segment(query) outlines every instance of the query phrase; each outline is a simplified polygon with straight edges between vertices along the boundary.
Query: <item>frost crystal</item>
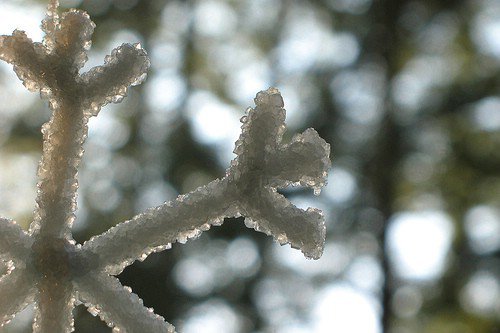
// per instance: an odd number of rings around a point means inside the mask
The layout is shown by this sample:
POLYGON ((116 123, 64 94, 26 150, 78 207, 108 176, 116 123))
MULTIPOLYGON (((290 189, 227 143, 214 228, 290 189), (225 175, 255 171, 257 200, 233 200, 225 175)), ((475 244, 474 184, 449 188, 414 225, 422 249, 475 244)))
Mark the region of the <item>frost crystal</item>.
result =
POLYGON ((71 229, 76 208, 77 171, 83 152, 82 146, 87 134, 87 124, 90 116, 96 116, 104 104, 120 102, 126 95, 128 87, 142 82, 149 67, 147 55, 140 45, 123 44, 105 58, 105 64, 79 75, 86 60, 94 25, 85 11, 71 10, 59 16, 57 0, 51 0, 42 27, 46 34, 42 43, 32 42, 23 31, 15 30, 11 36, 0 36, 0 58, 13 65, 15 72, 29 90, 40 91, 42 97, 48 99, 53 116, 42 128, 44 141, 42 158, 38 171, 38 193, 33 221, 28 232, 23 231, 14 221, 0 218, 0 260, 9 263, 8 273, 0 278, 0 325, 5 324, 30 303, 36 303, 33 332, 71 332, 73 328, 72 310, 76 303, 83 303, 93 315, 98 315, 117 332, 174 332, 174 327, 143 305, 142 300, 114 276, 136 260, 144 260, 150 253, 167 249, 175 242, 183 243, 222 223, 225 217, 246 216, 245 225, 272 236, 281 244, 289 243, 310 258, 320 258, 325 238, 324 220, 320 211, 310 208, 305 211, 295 207, 276 190, 294 184, 311 187, 318 193, 324 184, 329 164, 329 146, 312 128, 296 136, 287 145, 281 142, 284 131, 285 111, 280 93, 274 88, 259 92, 255 99, 256 108, 249 108, 243 119, 242 133, 236 144, 236 156, 225 176, 176 199, 142 213, 79 245, 72 238, 71 229))

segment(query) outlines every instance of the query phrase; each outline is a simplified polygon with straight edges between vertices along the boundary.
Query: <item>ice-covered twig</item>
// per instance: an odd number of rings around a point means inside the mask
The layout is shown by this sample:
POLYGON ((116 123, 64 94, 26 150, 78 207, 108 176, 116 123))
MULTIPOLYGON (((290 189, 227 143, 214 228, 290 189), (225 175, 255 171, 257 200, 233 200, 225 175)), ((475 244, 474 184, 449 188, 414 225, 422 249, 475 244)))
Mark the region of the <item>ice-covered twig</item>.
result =
POLYGON ((33 242, 27 233, 18 225, 14 221, 0 217, 0 260, 4 259, 9 259, 19 263, 20 262, 25 262, 30 252, 30 248, 33 242))
POLYGON ((29 304, 34 302, 36 287, 34 283, 36 280, 31 268, 16 268, 7 275, 2 276, 0 279, 0 299, 0 327, 9 322, 14 316, 18 312, 24 309, 29 304))
POLYGON ((124 288, 118 279, 104 273, 100 273, 91 276, 87 275, 75 278, 75 284, 79 290, 79 297, 89 308, 94 315, 99 315, 108 325, 120 327, 126 332, 152 332, 171 333, 175 332, 175 328, 169 324, 160 316, 154 314, 153 309, 144 307, 141 299, 128 288, 124 288))
POLYGON ((296 207, 276 191, 276 187, 285 187, 291 184, 299 184, 313 187, 317 190, 324 185, 327 170, 330 164, 329 155, 329 145, 319 137, 315 130, 309 129, 297 136, 288 144, 281 144, 282 135, 285 129, 285 114, 282 97, 277 89, 272 88, 259 93, 255 99, 256 109, 249 109, 243 120, 243 132, 236 144, 235 151, 238 155, 227 172, 226 176, 194 191, 180 196, 175 200, 152 209, 112 228, 107 232, 93 238, 84 244, 83 250, 99 257, 101 267, 105 267, 108 274, 118 274, 134 260, 143 259, 151 252, 161 250, 176 241, 184 241, 209 229, 211 225, 220 225, 225 217, 246 216, 246 225, 271 235, 281 244, 290 243, 294 247, 299 248, 308 257, 317 259, 321 256, 325 237, 324 219, 320 211, 312 208, 305 211, 296 207))
POLYGON ((117 225, 101 235, 92 238, 83 245, 85 255, 96 255, 99 259, 99 267, 105 268, 108 273, 114 275, 118 274, 127 266, 137 259, 145 259, 150 253, 168 248, 174 241, 184 243, 188 238, 192 238, 209 229, 211 225, 220 225, 224 217, 237 215, 234 199, 235 192, 231 193, 227 179, 214 181, 187 194, 179 196, 177 199, 146 211, 134 217, 130 220, 117 225))
MULTIPOLYGON (((106 58, 105 64, 80 76, 79 71, 86 61, 94 24, 85 12, 73 10, 63 13, 60 18, 57 12, 58 1, 50 1, 42 27, 46 33, 43 43, 36 43, 30 40, 23 31, 16 31, 10 36, 0 36, 0 59, 12 64, 16 73, 30 91, 40 91, 41 95, 49 100, 52 116, 50 120, 42 129, 44 139, 43 152, 38 172, 39 181, 34 219, 30 227, 31 240, 11 222, 4 220, 0 221, 0 231, 4 231, 0 237, 1 258, 13 259, 16 268, 14 272, 2 278, 2 287, 9 285, 11 280, 22 272, 21 267, 32 261, 34 265, 32 282, 36 287, 36 308, 33 328, 35 332, 71 332, 73 325, 72 311, 75 299, 72 280, 74 271, 70 255, 79 252, 72 241, 71 228, 76 208, 77 170, 83 151, 82 146, 87 134, 87 123, 90 116, 96 115, 102 106, 110 102, 117 102, 126 95, 127 88, 142 81, 149 66, 149 61, 144 50, 140 46, 124 44, 106 58)), ((0 318, 7 320, 12 310, 26 305, 24 299, 14 300, 12 307, 0 307, 0 318)))
POLYGON ((285 111, 282 97, 277 89, 271 88, 257 94, 255 100, 256 108, 247 110, 247 115, 243 119, 242 133, 236 144, 235 152, 238 156, 229 170, 228 177, 237 184, 240 213, 246 217, 246 225, 273 236, 280 244, 290 243, 292 247, 299 248, 307 257, 317 259, 322 255, 325 236, 324 218, 319 210, 310 208, 305 211, 296 207, 277 192, 277 188, 282 188, 292 185, 299 185, 313 187, 316 195, 324 184, 330 163, 329 154, 329 145, 311 128, 303 133, 295 136, 289 144, 282 144, 282 136, 285 130, 285 111))
POLYGON ((73 330, 72 311, 76 300, 84 303, 90 311, 121 332, 174 332, 174 327, 145 307, 139 297, 113 277, 137 259, 145 259, 150 252, 166 249, 174 242, 183 242, 223 222, 225 217, 245 216, 247 226, 273 236, 280 244, 289 243, 311 258, 318 258, 322 253, 325 235, 324 221, 321 212, 315 209, 299 210, 276 190, 294 184, 313 187, 316 194, 324 184, 329 162, 329 146, 312 128, 295 136, 291 143, 283 144, 285 112, 280 92, 273 88, 258 93, 255 99, 256 108, 248 110, 243 120, 242 133, 234 148, 237 156, 223 177, 165 204, 150 209, 88 241, 82 247, 72 240, 71 227, 76 209, 77 171, 83 152, 82 146, 87 134, 87 124, 90 117, 98 114, 102 106, 111 102, 118 102, 125 97, 128 87, 142 82, 149 67, 149 60, 140 45, 123 44, 106 57, 105 64, 82 74, 78 73, 86 60, 94 25, 86 13, 74 9, 58 15, 58 0, 51 0, 42 27, 46 34, 42 43, 34 43, 21 31, 16 31, 10 36, 0 36, 0 59, 12 64, 16 73, 28 89, 40 92, 42 97, 48 99, 53 116, 42 128, 44 141, 42 158, 38 172, 38 193, 33 221, 28 234, 11 220, 0 218, 0 261, 9 263, 9 272, 0 278, 0 325, 4 324, 29 303, 35 302, 35 319, 32 330, 37 333, 69 332, 73 330))

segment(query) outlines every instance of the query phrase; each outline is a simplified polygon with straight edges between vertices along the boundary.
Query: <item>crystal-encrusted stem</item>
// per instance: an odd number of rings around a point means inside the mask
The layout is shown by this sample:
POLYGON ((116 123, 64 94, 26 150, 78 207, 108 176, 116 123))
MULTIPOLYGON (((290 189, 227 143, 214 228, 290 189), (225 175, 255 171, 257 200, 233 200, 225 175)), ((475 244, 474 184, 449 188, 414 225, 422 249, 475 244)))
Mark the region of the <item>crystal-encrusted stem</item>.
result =
POLYGON ((12 319, 16 313, 24 309, 26 306, 34 301, 34 297, 35 287, 33 281, 34 279, 28 268, 16 268, 11 273, 0 278, 0 327, 12 319))
POLYGON ((252 193, 246 193, 240 202, 240 210, 246 217, 245 222, 246 226, 273 236, 276 241, 282 244, 290 243, 292 247, 300 249, 307 258, 317 259, 322 255, 326 232, 324 217, 319 210, 311 208, 304 210, 298 208, 280 194, 270 188, 257 189, 252 193))
POLYGON ((235 203, 227 198, 236 198, 225 178, 210 183, 172 201, 151 209, 134 217, 130 220, 117 225, 105 233, 91 239, 83 245, 83 251, 92 253, 99 257, 100 267, 106 267, 107 272, 114 275, 119 273, 133 261, 142 258, 157 249, 161 250, 165 246, 177 241, 184 242, 189 238, 198 236, 201 232, 209 229, 211 225, 219 225, 223 222, 223 218, 237 215, 235 203))
POLYGON ((24 262, 29 254, 29 249, 32 243, 32 239, 23 231, 21 227, 11 220, 3 218, 0 218, 0 259, 11 259, 15 262, 24 262))
POLYGON ((83 151, 82 146, 87 133, 87 118, 83 115, 83 111, 78 109, 73 103, 58 103, 51 99, 51 106, 53 113, 51 120, 42 128, 44 138, 43 155, 39 166, 38 175, 39 179, 38 188, 37 205, 34 222, 30 228, 32 232, 42 237, 68 238, 70 234, 70 229, 73 221, 76 208, 77 170, 83 151))
POLYGON ((45 33, 44 40, 44 44, 51 48, 54 46, 54 33, 59 20, 59 18, 57 10, 59 6, 59 0, 49 0, 47 7, 46 16, 42 23, 42 29, 45 33))
POLYGON ((91 276, 86 275, 75 278, 75 283, 79 291, 79 297, 88 307, 90 312, 101 317, 109 326, 114 326, 116 332, 137 333, 171 333, 175 332, 174 326, 164 321, 163 317, 154 314, 153 309, 146 308, 140 298, 129 289, 122 286, 119 280, 104 273, 100 273, 91 276))
POLYGON ((35 319, 33 323, 33 333, 68 333, 73 331, 73 318, 72 311, 74 307, 73 287, 71 282, 59 279, 55 279, 50 277, 44 277, 38 282, 37 305, 35 311, 35 319))

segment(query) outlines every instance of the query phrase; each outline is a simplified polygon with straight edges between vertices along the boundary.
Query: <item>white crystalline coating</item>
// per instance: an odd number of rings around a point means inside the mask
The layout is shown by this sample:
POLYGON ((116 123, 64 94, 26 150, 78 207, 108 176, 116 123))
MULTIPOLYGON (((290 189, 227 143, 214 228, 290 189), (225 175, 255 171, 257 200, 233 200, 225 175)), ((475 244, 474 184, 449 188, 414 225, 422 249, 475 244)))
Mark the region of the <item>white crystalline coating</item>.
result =
POLYGON ((16 313, 22 310, 28 305, 34 301, 34 296, 36 289, 33 283, 33 273, 27 268, 21 268, 17 269, 14 269, 10 274, 2 276, 0 279, 0 328, 14 317, 16 313))
POLYGON ((110 229, 108 232, 93 238, 84 244, 83 250, 99 255, 102 264, 109 274, 118 274, 135 260, 142 259, 162 244, 185 241, 189 238, 195 237, 212 225, 221 225, 224 217, 247 216, 247 226, 274 236, 280 244, 289 243, 294 247, 300 249, 308 258, 320 258, 323 248, 326 230, 323 217, 320 211, 314 209, 302 210, 294 206, 287 200, 276 192, 276 187, 284 187, 292 183, 299 183, 305 186, 320 187, 325 184, 326 173, 330 165, 329 154, 329 145, 317 135, 316 131, 310 129, 295 137, 291 143, 283 145, 281 139, 285 129, 284 123, 285 113, 281 96, 276 89, 271 88, 258 94, 256 98, 257 109, 248 109, 243 126, 243 132, 235 147, 238 156, 224 178, 213 182, 190 193, 181 195, 175 200, 152 209, 110 229), (248 217, 253 221, 249 226, 248 217))
POLYGON ((78 295, 87 306, 93 306, 96 314, 110 326, 118 327, 120 332, 175 332, 174 327, 164 321, 162 317, 155 314, 146 307, 145 308, 141 299, 129 289, 122 286, 118 279, 103 273, 99 273, 94 275, 75 278, 75 284, 79 291, 78 295))
POLYGON ((43 41, 44 45, 49 49, 52 49, 55 43, 54 38, 54 33, 59 22, 59 17, 58 13, 59 1, 57 0, 49 0, 46 13, 46 18, 42 21, 42 25, 41 27, 45 34, 43 41))
POLYGON ((87 13, 75 10, 70 10, 62 15, 61 20, 53 34, 55 42, 53 48, 52 53, 56 55, 58 60, 66 58, 69 62, 65 65, 71 67, 71 74, 76 75, 79 69, 84 65, 87 60, 87 56, 86 51, 90 50, 91 41, 91 37, 94 31, 95 25, 91 20, 87 13))
POLYGON ((109 274, 119 274, 126 266, 152 252, 160 246, 178 242, 184 242, 191 238, 197 237, 203 231, 208 229, 210 225, 219 224, 224 216, 236 216, 236 210, 235 203, 230 199, 234 197, 233 189, 228 186, 228 181, 224 180, 216 180, 185 195, 180 196, 175 200, 148 210, 98 236, 92 238, 83 245, 83 250, 99 256, 102 265, 109 274))
POLYGON ((22 230, 22 228, 13 221, 5 218, 0 218, 0 259, 5 259, 10 258, 18 262, 25 261, 30 252, 30 248, 33 242, 31 238, 22 230))
POLYGON ((273 236, 280 244, 289 243, 295 248, 299 248, 307 257, 317 259, 322 255, 326 232, 324 218, 319 210, 311 209, 304 211, 296 207, 276 192, 276 188, 282 188, 292 184, 297 184, 314 188, 316 193, 325 183, 327 171, 330 166, 329 151, 331 147, 311 128, 303 133, 295 136, 289 144, 282 144, 282 136, 285 130, 285 113, 283 100, 278 90, 273 88, 257 93, 255 100, 256 108, 247 110, 246 117, 242 118, 242 133, 236 144, 234 152, 239 155, 226 174, 238 184, 239 202, 242 215, 252 218, 248 225, 256 230, 273 236))
POLYGON ((83 91, 83 95, 87 97, 82 102, 83 106, 88 109, 89 115, 96 116, 101 107, 111 102, 118 103, 126 96, 128 87, 132 85, 138 85, 145 79, 146 73, 150 66, 150 63, 146 53, 140 46, 140 44, 123 44, 119 47, 114 49, 110 55, 106 56, 105 61, 105 65, 92 68, 90 71, 82 75, 81 79, 83 91))
POLYGON ((51 279, 46 279, 38 282, 37 289, 38 289, 35 300, 36 304, 35 309, 35 316, 33 324, 33 332, 55 332, 68 333, 74 331, 74 322, 72 312, 75 302, 72 287, 72 283, 68 281, 62 285, 58 283, 56 288, 53 287, 56 282, 51 279))
POLYGON ((24 31, 15 30, 11 36, 0 36, 0 59, 12 64, 15 71, 19 78, 27 88, 29 90, 34 92, 46 87, 45 76, 46 71, 44 59, 44 46, 40 43, 35 43, 27 37, 24 31))
POLYGON ((324 152, 329 150, 329 146, 318 134, 314 129, 308 129, 302 133, 295 135, 289 144, 284 145, 279 151, 270 157, 269 165, 269 169, 276 186, 283 187, 292 184, 299 184, 302 186, 308 186, 319 190, 325 185, 327 173, 327 168, 330 163, 329 156, 324 152))
POLYGON ((320 258, 325 239, 325 225, 322 213, 316 209, 300 210, 276 191, 293 184, 312 187, 317 194, 324 184, 329 166, 329 146, 312 128, 295 136, 290 143, 281 143, 285 128, 285 113, 282 97, 276 88, 257 93, 254 109, 250 108, 242 119, 242 132, 234 150, 238 157, 232 162, 225 176, 167 203, 150 209, 79 245, 72 238, 71 227, 75 217, 78 167, 82 156, 89 117, 97 115, 102 107, 110 102, 118 103, 126 96, 128 87, 143 82, 150 64, 146 53, 139 44, 123 44, 106 57, 104 65, 96 67, 86 73, 78 74, 86 61, 94 26, 86 12, 71 10, 58 15, 58 0, 50 0, 42 28, 46 34, 42 43, 34 43, 20 30, 9 36, 0 36, 0 59, 12 64, 18 76, 29 90, 38 92, 48 100, 52 115, 50 121, 42 126, 43 152, 38 171, 38 191, 34 216, 28 234, 11 220, 0 218, 0 263, 9 263, 9 268, 0 279, 0 326, 11 320, 15 314, 31 303, 35 304, 34 333, 70 332, 74 330, 72 311, 76 304, 84 303, 92 315, 98 315, 116 332, 144 332, 153 333, 174 332, 175 328, 144 305, 139 297, 113 277, 136 260, 143 260, 151 253, 169 249, 174 242, 183 243, 224 222, 224 218, 244 216, 246 226, 273 236, 279 244, 289 243, 310 258, 320 258))

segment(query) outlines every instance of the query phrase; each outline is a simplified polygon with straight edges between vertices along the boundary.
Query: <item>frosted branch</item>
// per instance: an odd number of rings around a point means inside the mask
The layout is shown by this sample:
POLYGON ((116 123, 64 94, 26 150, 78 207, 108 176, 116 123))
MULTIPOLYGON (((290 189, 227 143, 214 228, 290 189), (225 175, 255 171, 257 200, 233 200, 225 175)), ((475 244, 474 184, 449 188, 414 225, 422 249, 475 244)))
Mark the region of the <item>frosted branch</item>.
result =
POLYGON ((53 112, 51 120, 43 126, 44 140, 43 156, 39 168, 39 188, 35 218, 30 228, 31 233, 61 237, 69 237, 76 207, 77 170, 83 151, 82 146, 87 134, 87 122, 89 117, 96 114, 103 105, 111 101, 118 102, 126 93, 127 88, 132 84, 142 81, 150 64, 145 52, 137 45, 124 44, 107 57, 105 66, 97 67, 82 76, 77 73, 87 59, 86 52, 90 46, 90 39, 95 26, 87 14, 81 11, 72 10, 63 14, 60 21, 57 12, 57 1, 49 3, 48 13, 43 25, 48 37, 44 41, 47 47, 39 43, 34 43, 22 32, 16 30, 12 36, 2 36, 0 40, 0 58, 15 65, 14 69, 20 78, 30 90, 40 90, 42 95, 49 98, 49 104, 53 112))
POLYGON ((65 58, 71 68, 69 72, 75 75, 79 72, 78 71, 84 64, 87 60, 87 56, 86 52, 89 50, 91 43, 91 37, 93 33, 95 25, 87 14, 81 11, 72 10, 63 14, 60 25, 54 33, 55 38, 54 42, 54 55, 60 61, 65 58))
POLYGON ((234 203, 229 199, 235 196, 231 193, 226 180, 216 180, 187 194, 180 196, 175 200, 151 209, 134 217, 130 220, 117 225, 106 232, 91 239, 83 245, 83 253, 87 252, 100 256, 100 267, 106 267, 106 271, 110 274, 118 274, 127 266, 137 259, 144 259, 151 253, 170 247, 170 244, 177 241, 183 243, 189 238, 197 237, 202 231, 206 231, 213 225, 221 225, 224 217, 237 215, 234 203))
POLYGON ((34 277, 28 268, 16 268, 10 273, 1 277, 0 280, 0 327, 10 321, 14 316, 14 315, 22 310, 27 306, 34 301, 34 293, 36 289, 34 282, 34 277))
POLYGON ((34 43, 31 39, 27 37, 24 31, 15 30, 11 36, 0 36, 0 59, 12 64, 16 73, 27 89, 33 92, 47 87, 47 75, 45 47, 39 43, 34 43))
POLYGON ((121 101, 126 95, 128 86, 140 84, 145 79, 147 70, 149 69, 150 63, 146 53, 139 44, 123 44, 119 47, 114 49, 110 55, 106 56, 105 61, 105 65, 101 66, 95 67, 82 76, 83 85, 84 107, 91 110, 91 115, 97 115, 101 107, 106 104, 112 102, 116 103, 121 101))
POLYGON ((325 183, 328 169, 330 165, 329 154, 329 146, 312 128, 295 137, 290 144, 282 144, 282 136, 285 130, 285 112, 281 95, 277 89, 271 88, 266 91, 259 92, 255 99, 256 109, 247 109, 247 115, 243 119, 242 133, 236 144, 235 152, 238 156, 227 174, 237 185, 241 214, 247 217, 246 224, 256 230, 271 234, 281 244, 290 243, 292 247, 299 248, 308 257, 316 259, 322 255, 325 236, 325 223, 322 214, 316 209, 301 210, 277 193, 276 188, 296 184, 314 188, 316 195, 325 183))
POLYGON ((259 92, 255 99, 256 109, 248 109, 244 118, 241 135, 234 151, 237 155, 224 177, 134 217, 89 240, 82 247, 73 241, 71 231, 76 209, 77 173, 83 150, 89 117, 97 115, 104 104, 122 101, 129 87, 143 82, 150 64, 147 55, 140 45, 123 44, 105 58, 105 63, 80 76, 79 72, 86 60, 94 25, 86 13, 74 9, 58 15, 58 0, 50 0, 42 28, 46 34, 42 43, 34 43, 21 31, 16 31, 10 36, 0 36, 0 59, 12 64, 16 73, 30 91, 39 90, 42 96, 48 99, 52 114, 50 121, 42 126, 43 152, 38 171, 38 191, 34 217, 28 234, 12 221, 0 218, 0 261, 12 260, 14 269, 0 278, 0 325, 4 324, 31 302, 36 304, 33 331, 37 333, 69 332, 73 330, 72 310, 76 300, 84 302, 92 314, 97 314, 110 326, 114 326, 116 331, 157 333, 174 332, 174 327, 144 306, 142 300, 112 276, 118 274, 135 260, 143 260, 151 253, 169 248, 172 242, 183 243, 216 225, 222 224, 225 217, 245 216, 245 225, 273 236, 280 244, 289 243, 310 258, 320 258, 325 240, 325 224, 321 211, 311 208, 301 211, 276 191, 293 184, 312 187, 317 195, 324 184, 329 164, 329 146, 312 128, 296 136, 287 144, 281 143, 285 128, 285 111, 280 93, 274 88, 259 92))
POLYGON ((36 298, 37 305, 35 308, 35 317, 33 325, 33 333, 55 332, 68 333, 73 331, 73 317, 72 313, 74 306, 73 287, 69 279, 62 280, 52 276, 48 276, 41 279, 38 283, 38 292, 36 298))
POLYGON ((325 185, 326 171, 330 163, 328 155, 328 147, 323 139, 321 139, 316 131, 312 129, 307 129, 306 131, 293 137, 291 143, 284 145, 273 154, 269 155, 268 171, 272 186, 281 187, 285 187, 291 184, 312 187, 314 188, 316 194, 319 194, 319 190, 325 185))
POLYGON ((0 259, 11 259, 17 262, 24 262, 29 254, 30 252, 30 248, 33 242, 27 233, 23 231, 21 227, 11 220, 3 218, 0 218, 0 259))
POLYGON ((273 236, 276 241, 282 245, 288 243, 293 247, 301 250, 306 257, 317 259, 322 255, 326 231, 323 214, 318 210, 310 208, 305 211, 296 207, 289 201, 279 194, 273 189, 263 189, 250 194, 246 193, 246 198, 241 201, 241 205, 242 215, 248 216, 245 220, 245 225, 256 230, 273 236))
POLYGON ((82 276, 75 279, 75 283, 79 291, 79 297, 85 304, 93 315, 98 315, 110 326, 114 326, 119 329, 119 332, 127 332, 131 333, 140 332, 154 332, 171 333, 175 332, 174 327, 168 323, 160 316, 154 314, 153 309, 145 308, 142 300, 128 288, 122 286, 119 280, 102 273, 91 276, 82 276))
POLYGON ((43 41, 44 45, 49 49, 53 48, 55 43, 54 39, 57 26, 59 22, 59 16, 57 10, 59 6, 59 0, 50 0, 47 7, 46 16, 42 22, 42 29, 45 33, 43 41))
POLYGON ((236 151, 238 156, 224 178, 148 211, 114 227, 104 234, 94 237, 83 245, 83 251, 98 254, 101 264, 111 274, 117 274, 136 259, 143 259, 152 252, 164 249, 174 242, 197 236, 211 226, 221 224, 224 218, 243 215, 248 217, 246 225, 271 235, 281 244, 288 243, 301 250, 307 257, 319 258, 322 252, 325 236, 325 227, 323 217, 319 210, 311 209, 304 211, 294 206, 287 200, 276 192, 275 187, 297 182, 303 185, 319 188, 325 183, 326 171, 331 163, 328 158, 329 146, 311 129, 298 136, 288 145, 281 145, 281 138, 284 131, 285 113, 281 96, 275 88, 258 94, 256 99, 257 109, 249 109, 244 121, 243 132, 237 143, 236 151), (297 166, 296 159, 300 162, 305 161, 304 165, 297 166), (310 160, 304 161, 308 155, 310 160))

